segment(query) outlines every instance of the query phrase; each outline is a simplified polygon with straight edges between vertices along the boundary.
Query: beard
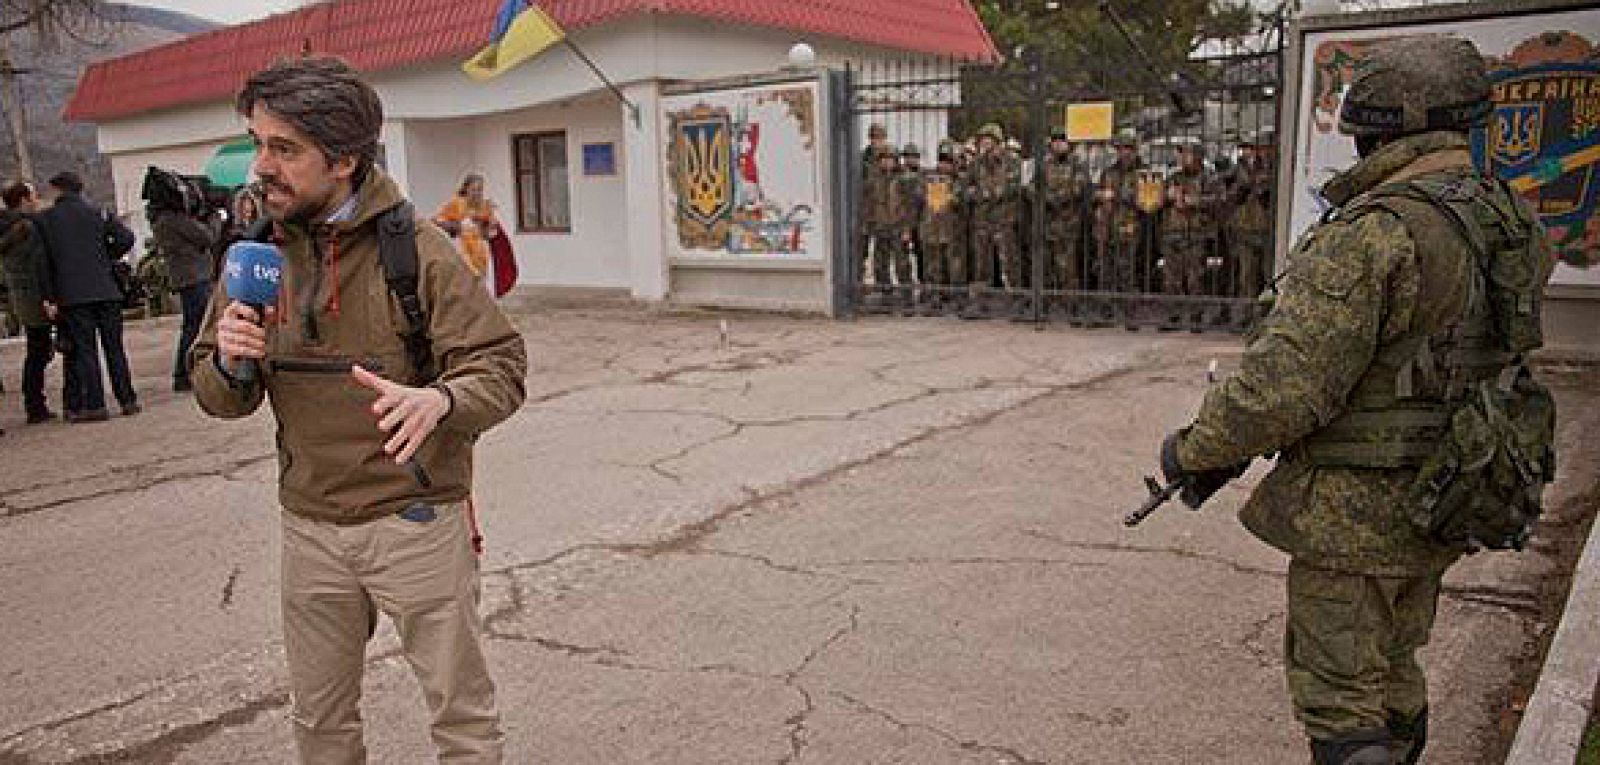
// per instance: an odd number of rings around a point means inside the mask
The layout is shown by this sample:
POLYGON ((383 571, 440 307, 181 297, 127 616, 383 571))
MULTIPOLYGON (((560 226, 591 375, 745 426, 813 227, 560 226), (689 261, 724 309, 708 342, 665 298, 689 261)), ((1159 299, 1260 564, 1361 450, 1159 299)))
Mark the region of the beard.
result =
POLYGON ((318 215, 324 211, 328 201, 325 194, 320 200, 304 197, 293 187, 275 176, 260 176, 261 187, 263 192, 262 213, 277 222, 303 225, 313 223, 318 215))

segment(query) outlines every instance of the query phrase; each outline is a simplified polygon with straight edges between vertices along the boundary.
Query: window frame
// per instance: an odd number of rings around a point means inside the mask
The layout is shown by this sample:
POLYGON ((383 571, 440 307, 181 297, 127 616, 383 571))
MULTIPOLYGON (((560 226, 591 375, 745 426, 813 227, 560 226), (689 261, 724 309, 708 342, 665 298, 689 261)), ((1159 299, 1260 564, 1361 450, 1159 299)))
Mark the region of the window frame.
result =
POLYGON ((519 234, 572 234, 571 194, 572 186, 571 164, 567 130, 540 131, 512 133, 510 145, 513 187, 517 209, 516 229, 519 234), (540 180, 543 171, 542 158, 539 148, 541 139, 559 136, 567 164, 566 182, 568 193, 567 225, 563 227, 541 225, 544 219, 545 201, 541 195, 540 180), (523 186, 525 173, 531 176, 535 227, 526 227, 528 217, 523 186), (523 141, 531 143, 532 167, 523 168, 520 147, 523 141))

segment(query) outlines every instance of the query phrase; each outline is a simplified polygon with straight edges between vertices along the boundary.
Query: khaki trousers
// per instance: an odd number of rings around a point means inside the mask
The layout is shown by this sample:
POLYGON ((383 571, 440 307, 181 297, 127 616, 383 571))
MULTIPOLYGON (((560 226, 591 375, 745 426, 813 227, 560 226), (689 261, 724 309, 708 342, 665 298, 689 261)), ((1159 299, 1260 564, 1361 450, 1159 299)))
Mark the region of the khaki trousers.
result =
POLYGON ((501 763, 503 743, 492 683, 481 647, 481 621, 477 610, 479 574, 463 504, 436 506, 432 520, 409 520, 395 514, 362 524, 342 525, 309 519, 290 512, 282 513, 282 612, 292 695, 291 717, 300 762, 310 765, 364 763, 366 758, 359 704, 366 645, 378 611, 388 615, 397 627, 405 655, 421 686, 432 718, 431 732, 441 763, 501 763))

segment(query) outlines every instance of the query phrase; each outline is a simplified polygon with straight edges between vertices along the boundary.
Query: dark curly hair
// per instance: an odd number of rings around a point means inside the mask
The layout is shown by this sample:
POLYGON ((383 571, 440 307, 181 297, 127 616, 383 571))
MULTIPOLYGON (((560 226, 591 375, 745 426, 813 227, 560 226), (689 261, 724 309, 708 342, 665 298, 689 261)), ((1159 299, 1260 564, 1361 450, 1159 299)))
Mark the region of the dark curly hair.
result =
POLYGON ((330 162, 350 156, 356 160, 355 182, 359 184, 376 161, 379 135, 383 121, 382 105, 374 89, 347 63, 337 57, 307 57, 281 60, 249 78, 235 101, 238 113, 248 118, 256 106, 262 106, 311 138, 330 162))

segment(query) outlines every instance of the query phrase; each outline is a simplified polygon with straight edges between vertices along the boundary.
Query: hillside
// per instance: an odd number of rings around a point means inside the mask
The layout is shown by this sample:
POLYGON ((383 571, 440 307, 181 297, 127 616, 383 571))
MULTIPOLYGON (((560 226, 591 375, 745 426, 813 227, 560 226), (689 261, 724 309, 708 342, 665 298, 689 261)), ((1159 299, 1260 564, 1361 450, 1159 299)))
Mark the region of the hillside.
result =
MULTIPOLYGON (((90 196, 106 204, 112 200, 110 166, 97 152, 94 126, 86 124, 62 122, 61 115, 84 69, 89 63, 165 43, 188 35, 216 28, 218 24, 181 13, 119 4, 108 4, 104 22, 80 36, 84 39, 62 37, 55 51, 42 50, 31 34, 19 34, 10 40, 15 66, 33 71, 20 75, 23 107, 34 166, 40 183, 60 170, 73 169, 84 175, 90 196)), ((16 177, 14 138, 0 122, 0 177, 8 181, 16 177)))

